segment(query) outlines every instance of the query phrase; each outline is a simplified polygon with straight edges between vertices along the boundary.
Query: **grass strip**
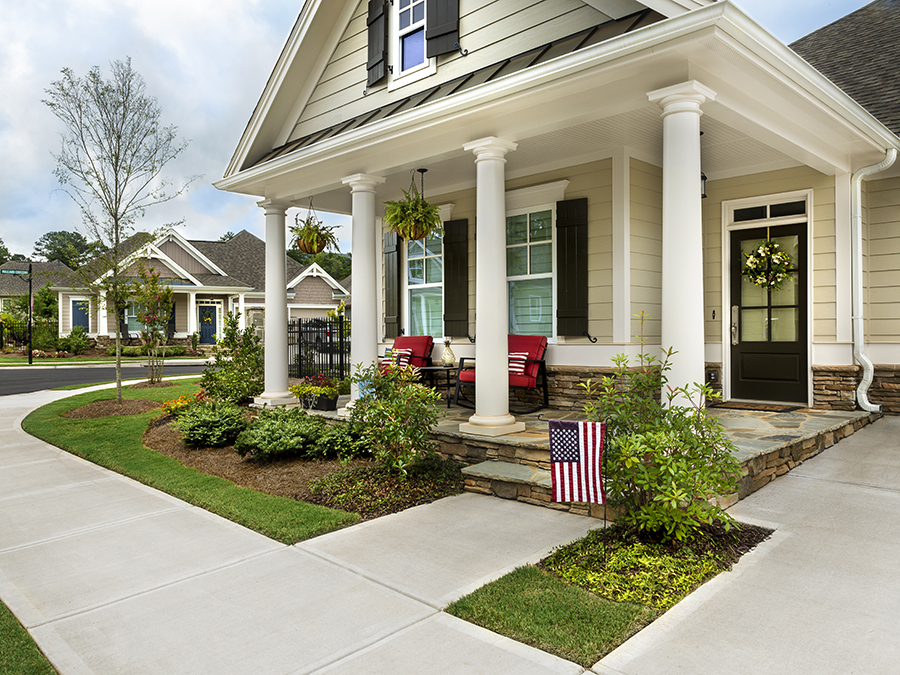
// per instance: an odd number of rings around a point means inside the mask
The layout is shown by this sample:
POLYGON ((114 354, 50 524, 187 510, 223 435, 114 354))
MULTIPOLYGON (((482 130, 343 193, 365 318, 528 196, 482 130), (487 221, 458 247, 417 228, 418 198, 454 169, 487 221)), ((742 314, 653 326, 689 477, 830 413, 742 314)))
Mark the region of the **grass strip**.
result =
POLYGON ((588 668, 656 618, 657 612, 641 605, 611 602, 565 582, 533 566, 524 566, 450 604, 446 611, 452 615, 588 668))
POLYGON ((29 634, 4 603, 0 603, 0 673, 20 675, 56 675, 57 671, 51 665, 29 634))
MULTIPOLYGON (((113 398, 115 393, 109 389, 81 394, 52 403, 32 412, 23 422, 23 428, 30 434, 99 465, 153 487, 247 527, 276 540, 290 544, 347 526, 360 520, 358 515, 281 497, 263 494, 185 466, 178 461, 142 446, 141 438, 152 418, 160 414, 158 410, 131 416, 115 416, 87 419, 72 419, 61 417, 63 413, 96 401, 113 398)), ((124 398, 147 399, 163 402, 197 392, 195 384, 181 384, 173 387, 154 389, 123 389, 124 398)))

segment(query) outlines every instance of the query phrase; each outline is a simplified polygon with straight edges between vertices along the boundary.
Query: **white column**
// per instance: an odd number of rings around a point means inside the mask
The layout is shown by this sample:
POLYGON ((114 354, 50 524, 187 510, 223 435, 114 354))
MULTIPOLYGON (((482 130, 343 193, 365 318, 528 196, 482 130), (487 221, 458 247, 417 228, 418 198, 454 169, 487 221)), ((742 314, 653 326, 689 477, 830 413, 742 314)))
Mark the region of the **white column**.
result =
POLYGON ((460 432, 490 436, 497 436, 524 430, 525 425, 509 413, 508 348, 508 316, 506 259, 505 155, 517 147, 516 143, 493 137, 488 137, 464 145, 464 150, 473 152, 476 157, 477 185, 476 206, 476 387, 476 411, 467 422, 460 425, 460 432))
POLYGON ((676 350, 668 376, 669 386, 680 386, 705 382, 704 317, 704 280, 702 232, 700 130, 701 105, 706 101, 715 99, 715 92, 694 80, 648 93, 649 99, 659 104, 663 111, 662 308, 661 340, 663 348, 672 347, 676 350))
POLYGON ((238 297, 239 328, 242 330, 247 327, 245 312, 245 293, 240 293, 238 297))
POLYGON ((265 278, 266 282, 265 295, 266 321, 265 340, 265 379, 264 392, 253 401, 256 406, 282 406, 298 402, 288 389, 287 316, 286 272, 285 267, 286 211, 291 205, 274 201, 268 200, 258 203, 265 210, 266 260, 265 278))
POLYGON ((196 292, 194 291, 189 292, 188 305, 188 315, 187 328, 189 335, 198 331, 198 324, 196 300, 196 292))
POLYGON ((846 173, 835 175, 835 283, 836 295, 835 299, 836 339, 838 343, 852 344, 853 337, 852 318, 852 260, 851 213, 851 174, 846 173))
MULTIPOLYGON (((365 367, 377 360, 378 329, 381 303, 377 293, 378 262, 376 254, 376 234, 375 187, 386 180, 382 177, 363 174, 356 174, 343 179, 343 183, 351 187, 352 201, 351 235, 353 294, 351 317, 353 332, 351 343, 351 364, 354 370, 357 365, 365 367)), ((355 384, 351 390, 351 398, 354 402, 360 394, 355 384)))

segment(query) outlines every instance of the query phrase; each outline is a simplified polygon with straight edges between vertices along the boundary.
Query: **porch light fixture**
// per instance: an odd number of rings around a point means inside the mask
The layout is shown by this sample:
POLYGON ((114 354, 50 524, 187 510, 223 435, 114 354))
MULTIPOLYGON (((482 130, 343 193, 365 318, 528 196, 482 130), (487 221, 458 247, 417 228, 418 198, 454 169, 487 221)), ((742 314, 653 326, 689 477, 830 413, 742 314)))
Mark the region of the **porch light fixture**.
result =
POLYGON ((706 187, 707 177, 702 171, 700 176, 701 186, 701 198, 707 198, 706 187))

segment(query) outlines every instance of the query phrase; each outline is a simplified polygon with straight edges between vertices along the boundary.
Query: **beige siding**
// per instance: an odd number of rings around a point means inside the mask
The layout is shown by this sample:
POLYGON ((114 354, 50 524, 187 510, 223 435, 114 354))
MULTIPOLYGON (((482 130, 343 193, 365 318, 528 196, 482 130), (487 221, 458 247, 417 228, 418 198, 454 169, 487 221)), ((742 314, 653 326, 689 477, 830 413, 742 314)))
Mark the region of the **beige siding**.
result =
POLYGON ((725 201, 805 189, 813 189, 812 224, 812 238, 809 243, 812 256, 811 295, 812 299, 812 329, 814 342, 834 342, 836 338, 836 255, 834 178, 820 173, 807 166, 707 182, 707 198, 703 203, 704 239, 706 338, 708 342, 721 342, 723 308, 721 293, 722 202, 725 201), (713 310, 716 318, 712 319, 713 310))
POLYGON ((291 139, 299 138, 438 85, 581 30, 608 21, 608 17, 580 0, 465 0, 460 7, 460 42, 469 53, 464 58, 456 52, 438 57, 437 72, 414 83, 389 91, 386 85, 380 84, 368 91, 365 98, 367 45, 366 18, 367 1, 362 0, 296 124, 291 139))
POLYGON ((900 178, 864 181, 865 195, 863 202, 866 206, 864 220, 867 280, 866 291, 867 304, 865 310, 866 321, 865 330, 866 338, 868 342, 889 343, 900 342, 900 178))
POLYGON ((214 272, 201 263, 177 243, 173 241, 167 241, 159 247, 171 260, 183 269, 190 274, 209 274, 214 272))
POLYGON ((188 318, 189 296, 184 294, 175 294, 174 298, 175 302, 174 306, 175 314, 175 331, 178 333, 186 333, 188 329, 188 318))
POLYGON ((167 263, 157 258, 150 258, 142 261, 135 261, 128 269, 125 273, 125 276, 132 276, 137 277, 142 263, 147 270, 152 269, 159 274, 161 279, 180 278, 178 274, 169 267, 167 263))
MULTIPOLYGON (((631 315, 636 316, 643 312, 647 318, 643 326, 643 337, 650 343, 659 342, 661 332, 662 208, 662 168, 631 158, 630 171, 630 231, 631 315)), ((632 322, 630 335, 635 336, 640 335, 642 329, 639 319, 634 318, 632 322)))
POLYGON ((309 276, 302 280, 295 288, 295 296, 293 302, 299 304, 337 305, 333 298, 333 292, 331 287, 323 278, 309 276))

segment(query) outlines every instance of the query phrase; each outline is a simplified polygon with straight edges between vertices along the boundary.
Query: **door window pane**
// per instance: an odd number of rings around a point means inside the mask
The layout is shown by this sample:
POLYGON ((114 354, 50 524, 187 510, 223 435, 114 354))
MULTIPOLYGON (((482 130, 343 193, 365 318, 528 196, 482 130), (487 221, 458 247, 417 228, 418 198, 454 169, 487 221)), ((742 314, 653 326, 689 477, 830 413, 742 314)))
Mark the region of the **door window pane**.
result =
POLYGON ((799 308, 772 308, 771 338, 772 342, 797 342, 799 335, 799 308))
POLYGON ((771 302, 773 306, 794 305, 798 304, 797 285, 797 273, 791 273, 788 279, 783 282, 780 289, 773 289, 771 295, 771 302))
POLYGON ((791 269, 795 269, 800 266, 798 265, 799 247, 799 237, 796 235, 788 235, 790 236, 773 237, 772 240, 778 244, 780 248, 791 256, 791 269))
POLYGON ((552 279, 548 278, 508 281, 509 317, 509 333, 516 334, 552 336, 552 279))
POLYGON ((741 341, 748 342, 763 342, 767 341, 767 309, 741 309, 741 341))
POLYGON ((768 299, 768 294, 765 288, 754 284, 747 276, 742 276, 741 281, 741 305, 747 307, 763 307, 767 305, 768 299))

